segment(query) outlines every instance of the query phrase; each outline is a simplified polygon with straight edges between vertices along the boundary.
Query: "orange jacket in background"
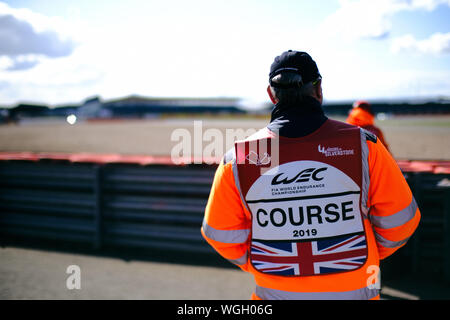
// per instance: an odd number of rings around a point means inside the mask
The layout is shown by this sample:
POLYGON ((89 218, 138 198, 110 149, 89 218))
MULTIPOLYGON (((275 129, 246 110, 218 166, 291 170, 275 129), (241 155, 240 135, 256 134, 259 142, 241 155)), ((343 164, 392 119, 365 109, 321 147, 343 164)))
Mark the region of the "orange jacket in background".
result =
POLYGON ((346 121, 347 123, 358 126, 367 130, 371 132, 377 136, 389 152, 389 147, 386 141, 382 132, 378 127, 374 125, 374 115, 365 110, 357 107, 352 109, 346 121))
MULTIPOLYGON (((250 260, 250 249, 252 238, 252 214, 249 210, 244 195, 241 194, 237 169, 236 154, 233 149, 227 153, 217 168, 206 209, 201 232, 206 241, 223 257, 253 275, 256 283, 256 289, 251 299, 379 299, 379 291, 373 291, 369 285, 373 284, 373 278, 379 267, 379 260, 388 257, 405 244, 414 232, 420 220, 420 212, 409 187, 394 159, 379 140, 375 138, 361 140, 362 148, 366 149, 363 161, 367 178, 370 183, 365 191, 367 195, 367 215, 363 222, 367 240, 368 258, 362 267, 356 270, 332 274, 305 276, 291 276, 273 275, 261 272, 255 269, 250 260)), ((289 143, 293 149, 295 140, 287 138, 279 143, 289 143)), ((326 145, 328 141, 317 141, 318 144, 326 145)))

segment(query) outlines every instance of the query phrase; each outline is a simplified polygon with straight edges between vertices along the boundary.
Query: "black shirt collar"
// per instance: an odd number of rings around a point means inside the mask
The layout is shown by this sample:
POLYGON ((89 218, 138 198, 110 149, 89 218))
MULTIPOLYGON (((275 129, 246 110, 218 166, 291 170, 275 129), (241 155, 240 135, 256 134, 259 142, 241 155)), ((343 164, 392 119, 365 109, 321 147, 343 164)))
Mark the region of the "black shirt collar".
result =
POLYGON ((292 105, 287 105, 279 103, 275 105, 271 115, 271 120, 268 126, 269 130, 276 132, 281 136, 293 138, 302 137, 310 134, 315 131, 328 119, 324 114, 323 110, 319 101, 312 97, 306 96, 300 104, 292 105))

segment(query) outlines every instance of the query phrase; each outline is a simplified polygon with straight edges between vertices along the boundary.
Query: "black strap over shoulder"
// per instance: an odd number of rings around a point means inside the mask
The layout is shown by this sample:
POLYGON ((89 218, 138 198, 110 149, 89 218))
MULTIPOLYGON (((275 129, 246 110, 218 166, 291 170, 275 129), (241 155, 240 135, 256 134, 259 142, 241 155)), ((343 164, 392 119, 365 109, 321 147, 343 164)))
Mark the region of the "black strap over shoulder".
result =
POLYGON ((367 142, 368 141, 370 141, 374 143, 377 143, 377 136, 374 134, 362 128, 361 129, 364 134, 365 134, 367 142))

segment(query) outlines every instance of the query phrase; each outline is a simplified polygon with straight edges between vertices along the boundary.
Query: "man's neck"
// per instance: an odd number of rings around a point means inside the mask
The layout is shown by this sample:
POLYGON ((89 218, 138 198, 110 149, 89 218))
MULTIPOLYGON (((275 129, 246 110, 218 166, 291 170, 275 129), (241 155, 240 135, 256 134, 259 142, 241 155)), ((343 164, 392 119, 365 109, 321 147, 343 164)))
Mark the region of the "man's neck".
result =
POLYGON ((315 131, 328 119, 324 114, 319 101, 312 97, 304 97, 303 101, 297 105, 285 105, 280 103, 276 104, 272 112, 271 120, 268 126, 269 130, 276 132, 281 136, 293 138, 302 137, 310 134, 315 131))

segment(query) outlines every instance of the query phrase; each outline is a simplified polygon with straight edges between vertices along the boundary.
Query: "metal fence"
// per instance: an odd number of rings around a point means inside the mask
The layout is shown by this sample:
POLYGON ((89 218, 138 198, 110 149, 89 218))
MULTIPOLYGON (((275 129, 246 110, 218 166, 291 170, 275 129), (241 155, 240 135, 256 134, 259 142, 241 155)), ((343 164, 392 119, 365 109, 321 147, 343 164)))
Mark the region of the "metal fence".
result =
MULTIPOLYGON (((214 252, 201 237, 200 228, 216 166, 200 164, 194 165, 171 165, 163 161, 124 161, 110 156, 100 161, 79 157, 74 161, 65 156, 33 158, 29 156, 0 157, 0 234, 4 241, 13 237, 44 239, 56 242, 79 243, 98 249, 105 248, 155 248, 209 254, 214 252)), ((413 237, 397 256, 402 260, 409 259, 412 272, 436 272, 450 282, 450 173, 443 170, 447 165, 425 163, 425 168, 413 162, 399 162, 421 210, 422 220, 419 228, 413 237)))

